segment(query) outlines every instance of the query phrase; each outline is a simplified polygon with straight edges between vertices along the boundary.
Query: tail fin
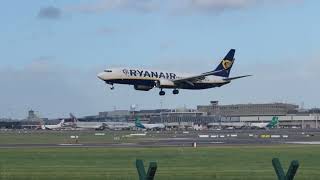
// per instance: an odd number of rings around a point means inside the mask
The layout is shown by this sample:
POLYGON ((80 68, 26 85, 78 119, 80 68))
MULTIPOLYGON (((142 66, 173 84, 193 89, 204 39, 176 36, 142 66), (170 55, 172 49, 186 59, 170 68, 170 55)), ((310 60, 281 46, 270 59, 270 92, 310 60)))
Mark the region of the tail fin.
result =
POLYGON ((139 128, 144 128, 143 124, 141 123, 139 118, 137 117, 135 117, 135 126, 139 128))
POLYGON ((59 125, 64 126, 62 125, 66 122, 64 121, 66 120, 62 119, 59 124, 59 125))
POLYGON ((278 117, 274 116, 267 126, 267 127, 272 128, 273 128, 277 126, 279 122, 278 117))
POLYGON ((140 125, 141 123, 139 118, 137 117, 135 117, 135 123, 136 125, 140 125))
POLYGON ((278 117, 274 116, 272 119, 272 121, 276 126, 279 122, 278 117))
POLYGON ((224 77, 229 77, 230 72, 234 62, 235 49, 231 49, 221 62, 218 66, 214 71, 216 71, 213 75, 224 77))
POLYGON ((79 120, 71 113, 69 114, 73 122, 75 123, 79 120))

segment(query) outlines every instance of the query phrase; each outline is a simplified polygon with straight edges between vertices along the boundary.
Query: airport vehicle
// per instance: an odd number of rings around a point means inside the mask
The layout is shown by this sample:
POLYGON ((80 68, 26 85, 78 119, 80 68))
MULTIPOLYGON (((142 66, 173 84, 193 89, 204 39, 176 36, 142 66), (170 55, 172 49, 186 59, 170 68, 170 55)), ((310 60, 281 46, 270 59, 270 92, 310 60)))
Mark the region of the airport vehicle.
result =
POLYGON ((165 125, 160 123, 154 124, 143 124, 141 123, 139 118, 137 116, 135 119, 135 126, 138 128, 149 130, 153 130, 164 129, 165 127, 165 125))
POLYGON ((235 49, 231 49, 228 53, 214 70, 207 72, 199 74, 175 73, 166 71, 162 71, 146 70, 139 68, 117 68, 107 69, 103 72, 98 74, 98 78, 102 80, 107 84, 111 85, 111 89, 114 90, 114 84, 122 84, 133 85, 135 90, 148 91, 156 87, 160 89, 159 95, 161 96, 165 95, 165 91, 162 89, 173 89, 173 94, 178 94, 180 89, 185 89, 196 90, 220 87, 229 83, 233 80, 250 76, 252 75, 246 75, 233 77, 229 77, 230 72, 234 62, 235 49))
POLYGON ((274 116, 270 122, 268 123, 251 123, 250 126, 252 128, 266 129, 275 128, 278 124, 279 122, 278 117, 274 116))
POLYGON ((63 119, 58 123, 60 124, 52 125, 41 125, 41 129, 46 130, 57 130, 62 128, 65 120, 63 119))
POLYGON ((86 130, 104 130, 106 128, 106 124, 98 122, 82 122, 78 121, 78 119, 71 113, 70 112, 70 116, 74 123, 73 128, 77 129, 86 130))

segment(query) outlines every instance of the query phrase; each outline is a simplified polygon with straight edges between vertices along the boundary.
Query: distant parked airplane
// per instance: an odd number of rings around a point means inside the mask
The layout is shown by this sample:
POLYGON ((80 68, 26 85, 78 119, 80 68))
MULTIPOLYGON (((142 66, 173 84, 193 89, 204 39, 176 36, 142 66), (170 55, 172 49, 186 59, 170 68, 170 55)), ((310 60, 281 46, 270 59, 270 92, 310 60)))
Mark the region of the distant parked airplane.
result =
POLYGON ((106 127, 104 123, 92 122, 82 122, 78 121, 78 119, 71 113, 70 112, 70 116, 74 123, 74 127, 77 129, 97 130, 104 130, 106 127))
POLYGON ((138 128, 149 130, 156 129, 164 129, 165 127, 165 125, 161 123, 153 124, 142 124, 137 116, 135 119, 135 126, 138 128))
POLYGON ((252 123, 251 122, 250 127, 255 128, 265 129, 270 128, 268 129, 273 128, 275 128, 278 124, 279 122, 278 117, 274 116, 270 122, 268 123, 252 123))
POLYGON ((122 84, 133 85, 135 90, 148 91, 155 87, 160 88, 159 95, 163 96, 166 92, 162 89, 173 89, 173 94, 178 94, 180 89, 187 89, 196 90, 220 87, 229 83, 233 80, 250 76, 250 75, 239 76, 233 77, 229 77, 230 72, 234 62, 235 49, 231 49, 218 66, 214 70, 200 74, 175 73, 166 71, 161 71, 145 70, 138 68, 119 68, 107 69, 103 72, 98 74, 98 77, 106 83, 111 85, 111 89, 114 89, 114 84, 122 84))
POLYGON ((104 124, 107 126, 105 127, 111 130, 128 130, 133 127, 135 127, 134 123, 122 122, 105 122, 104 124))
POLYGON ((63 120, 65 119, 61 120, 59 124, 53 125, 41 125, 41 129, 46 130, 54 130, 61 129, 63 126, 65 120, 63 120))

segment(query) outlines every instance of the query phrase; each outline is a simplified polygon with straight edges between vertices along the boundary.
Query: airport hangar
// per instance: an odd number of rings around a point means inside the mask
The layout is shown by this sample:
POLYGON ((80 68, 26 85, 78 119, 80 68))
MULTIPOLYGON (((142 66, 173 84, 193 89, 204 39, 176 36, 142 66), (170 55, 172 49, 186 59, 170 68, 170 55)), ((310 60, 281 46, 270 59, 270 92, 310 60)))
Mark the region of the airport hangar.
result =
MULTIPOLYGON (((269 122, 273 116, 279 116, 279 128, 300 128, 304 129, 315 128, 320 128, 319 122, 320 118, 320 109, 301 109, 298 105, 283 103, 246 104, 220 105, 218 101, 211 101, 209 105, 200 105, 195 109, 180 108, 176 109, 135 110, 119 110, 100 112, 98 115, 82 117, 77 120, 87 122, 94 122, 101 123, 110 121, 115 122, 134 122, 134 116, 139 117, 143 123, 164 123, 166 126, 176 128, 191 128, 196 126, 204 129, 209 128, 213 128, 222 123, 236 126, 241 123, 247 125, 251 123, 262 122, 269 122)), ((66 118, 62 118, 54 120, 50 120, 43 118, 39 118, 33 111, 29 111, 28 117, 23 120, 12 120, 4 119, 0 120, 0 128, 7 128, 19 129, 24 128, 35 128, 39 127, 39 121, 45 122, 47 124, 57 124, 61 119, 65 119, 67 123, 72 119, 66 118)))

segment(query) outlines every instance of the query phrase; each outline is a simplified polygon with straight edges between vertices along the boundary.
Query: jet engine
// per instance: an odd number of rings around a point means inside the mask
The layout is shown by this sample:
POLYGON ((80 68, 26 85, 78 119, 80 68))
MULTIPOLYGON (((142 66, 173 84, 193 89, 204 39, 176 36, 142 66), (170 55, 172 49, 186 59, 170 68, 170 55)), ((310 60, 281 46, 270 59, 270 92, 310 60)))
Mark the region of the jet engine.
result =
POLYGON ((144 91, 148 91, 153 88, 153 86, 145 85, 134 85, 134 89, 137 90, 144 91))

